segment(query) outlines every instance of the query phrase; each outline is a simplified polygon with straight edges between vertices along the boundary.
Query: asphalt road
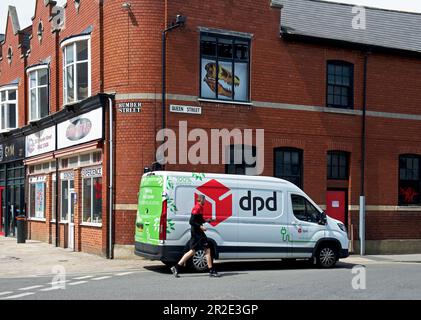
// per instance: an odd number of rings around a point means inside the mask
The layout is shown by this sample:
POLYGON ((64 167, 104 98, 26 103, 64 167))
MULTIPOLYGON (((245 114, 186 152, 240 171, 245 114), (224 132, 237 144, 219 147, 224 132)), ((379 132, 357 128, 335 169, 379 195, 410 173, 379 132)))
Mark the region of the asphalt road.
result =
MULTIPOLYGON (((98 300, 108 299, 119 300, 145 300, 152 299, 203 300, 269 299, 389 299, 421 299, 421 263, 375 262, 365 263, 365 269, 359 269, 359 273, 353 273, 354 264, 340 262, 334 269, 324 270, 318 269, 302 261, 292 262, 230 262, 218 263, 221 278, 209 278, 206 273, 183 273, 180 278, 174 278, 166 266, 158 263, 139 271, 125 271, 102 274, 94 273, 66 275, 65 289, 51 287, 52 277, 8 278, 0 279, 0 299, 51 300, 93 299, 98 300), (360 270, 365 270, 366 280, 366 289, 352 289, 353 277, 363 275, 360 270)), ((362 283, 354 279, 354 284, 362 283)))

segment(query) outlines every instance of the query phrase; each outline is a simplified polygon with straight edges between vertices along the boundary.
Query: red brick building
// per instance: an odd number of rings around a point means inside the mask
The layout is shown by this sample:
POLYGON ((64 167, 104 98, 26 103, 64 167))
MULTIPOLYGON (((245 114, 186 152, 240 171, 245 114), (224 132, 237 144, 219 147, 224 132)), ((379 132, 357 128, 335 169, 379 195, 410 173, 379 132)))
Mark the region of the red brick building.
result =
MULTIPOLYGON (((347 225, 354 249, 358 250, 359 198, 363 193, 366 198, 366 253, 421 252, 421 144, 421 112, 418 107, 421 101, 421 40, 415 26, 421 22, 421 15, 369 8, 354 11, 351 6, 312 0, 258 0, 198 2, 194 1, 141 0, 123 1, 68 1, 64 8, 57 8, 54 1, 37 0, 32 26, 21 30, 13 6, 9 10, 7 29, 1 42, 0 91, 13 95, 1 105, 16 105, 16 123, 5 127, 0 140, 4 149, 25 150, 25 155, 5 153, 1 160, 2 216, 7 217, 1 231, 13 234, 14 215, 24 210, 29 218, 28 233, 31 238, 55 243, 57 229, 60 246, 111 256, 125 250, 132 251, 139 181, 144 169, 155 163, 156 135, 162 125, 162 31, 175 23, 177 14, 187 17, 185 24, 166 33, 166 125, 177 132, 180 121, 187 121, 188 129, 265 129, 264 175, 281 177, 293 181, 331 214, 343 220, 347 225), (187 107, 200 107, 200 113, 187 113, 187 107)), ((167 165, 165 169, 204 172, 243 173, 246 165, 205 164, 167 165)))

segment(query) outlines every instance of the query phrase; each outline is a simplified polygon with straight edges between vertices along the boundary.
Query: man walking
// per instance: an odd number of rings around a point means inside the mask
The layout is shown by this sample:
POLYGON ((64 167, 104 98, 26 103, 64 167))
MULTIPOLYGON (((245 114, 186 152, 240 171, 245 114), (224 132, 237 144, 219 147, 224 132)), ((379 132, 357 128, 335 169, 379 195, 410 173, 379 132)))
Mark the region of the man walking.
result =
POLYGON ((207 230, 203 225, 204 223, 212 221, 211 219, 205 220, 203 217, 203 207, 205 203, 205 196, 200 194, 197 198, 197 201, 192 211, 189 223, 190 223, 191 227, 191 238, 189 244, 190 249, 181 259, 176 265, 171 268, 171 270, 175 277, 179 277, 179 272, 181 267, 186 265, 186 262, 191 258, 192 258, 197 250, 205 250, 207 262, 209 269, 209 275, 212 277, 219 277, 219 275, 216 271, 213 265, 209 243, 205 233, 207 230))

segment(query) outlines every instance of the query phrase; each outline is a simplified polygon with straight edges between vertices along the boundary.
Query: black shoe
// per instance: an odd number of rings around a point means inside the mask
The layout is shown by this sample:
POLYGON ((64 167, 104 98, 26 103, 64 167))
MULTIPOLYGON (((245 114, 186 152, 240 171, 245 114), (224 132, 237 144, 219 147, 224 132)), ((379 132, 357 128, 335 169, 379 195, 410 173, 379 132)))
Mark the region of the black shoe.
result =
POLYGON ((216 270, 212 270, 209 272, 209 276, 212 277, 220 277, 220 275, 218 274, 216 270))
POLYGON ((171 270, 173 274, 176 278, 179 278, 178 269, 176 266, 172 266, 174 267, 171 267, 171 270))

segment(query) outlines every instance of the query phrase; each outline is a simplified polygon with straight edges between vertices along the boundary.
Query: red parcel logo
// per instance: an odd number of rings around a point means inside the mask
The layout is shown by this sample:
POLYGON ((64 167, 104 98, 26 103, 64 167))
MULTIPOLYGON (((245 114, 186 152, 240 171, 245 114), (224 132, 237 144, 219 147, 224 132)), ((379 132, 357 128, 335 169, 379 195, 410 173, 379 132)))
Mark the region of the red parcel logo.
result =
MULTIPOLYGON (((230 189, 216 180, 214 179, 207 182, 201 186, 196 189, 201 193, 199 194, 205 195, 206 199, 204 206, 204 219, 215 219, 217 220, 210 223, 214 227, 231 217, 233 213, 232 210, 232 194, 230 189)), ((197 192, 194 197, 197 198, 198 194, 197 192)))

